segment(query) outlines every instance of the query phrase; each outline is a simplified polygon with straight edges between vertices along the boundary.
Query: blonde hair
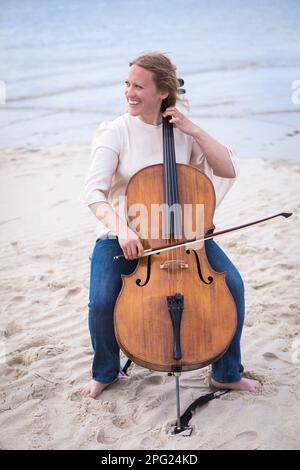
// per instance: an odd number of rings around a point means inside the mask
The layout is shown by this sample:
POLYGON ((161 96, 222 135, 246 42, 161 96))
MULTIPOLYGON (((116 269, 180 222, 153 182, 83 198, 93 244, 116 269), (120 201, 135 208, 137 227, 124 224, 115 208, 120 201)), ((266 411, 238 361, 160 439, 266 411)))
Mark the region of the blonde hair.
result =
POLYGON ((169 107, 175 106, 177 101, 180 101, 183 105, 188 105, 188 101, 181 98, 180 94, 180 84, 176 75, 176 66, 164 54, 156 52, 151 52, 140 55, 129 63, 129 67, 135 64, 153 73, 153 80, 158 90, 167 92, 170 94, 162 101, 161 110, 162 111, 169 107))

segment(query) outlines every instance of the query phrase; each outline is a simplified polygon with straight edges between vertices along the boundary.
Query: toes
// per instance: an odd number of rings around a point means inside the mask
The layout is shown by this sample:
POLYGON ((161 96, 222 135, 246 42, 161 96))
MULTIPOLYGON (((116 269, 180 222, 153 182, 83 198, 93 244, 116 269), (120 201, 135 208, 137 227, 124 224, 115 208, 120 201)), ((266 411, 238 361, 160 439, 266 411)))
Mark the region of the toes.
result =
POLYGON ((84 388, 80 390, 80 395, 84 397, 88 396, 89 392, 89 389, 84 388))

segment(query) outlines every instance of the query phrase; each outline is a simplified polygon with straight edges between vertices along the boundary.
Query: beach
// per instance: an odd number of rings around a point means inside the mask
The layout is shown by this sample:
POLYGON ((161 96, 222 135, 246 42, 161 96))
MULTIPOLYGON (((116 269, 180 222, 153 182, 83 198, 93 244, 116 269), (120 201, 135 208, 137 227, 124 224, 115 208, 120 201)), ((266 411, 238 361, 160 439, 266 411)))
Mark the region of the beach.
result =
MULTIPOLYGON (((50 2, 3 0, 0 21, 1 36, 0 59, 0 398, 0 449, 91 449, 95 450, 224 449, 299 449, 300 435, 300 315, 300 249, 299 245, 300 129, 299 122, 300 104, 299 31, 300 9, 298 0, 255 0, 247 4, 234 0, 205 2, 201 0, 173 1, 171 10, 168 1, 133 0, 50 2), (129 62, 142 52, 163 51, 177 66, 177 77, 183 78, 190 109, 180 108, 194 122, 220 142, 232 148, 240 161, 240 175, 215 214, 214 225, 220 230, 284 212, 293 212, 293 216, 262 227, 254 227, 219 238, 218 242, 241 273, 246 291, 246 314, 242 339, 242 360, 246 376, 263 382, 259 393, 232 392, 198 409, 190 420, 193 430, 191 437, 169 434, 176 419, 175 379, 166 373, 156 372, 134 365, 96 400, 81 397, 77 391, 90 379, 93 354, 88 329, 88 310, 90 258, 96 239, 96 218, 79 199, 90 162, 90 144, 98 124, 116 118, 125 111, 124 88, 129 62)), ((181 412, 196 398, 209 392, 209 367, 181 374, 181 412)))
MULTIPOLYGON (((11 221, 2 210, 1 283, 1 326, 0 445, 3 449, 299 449, 299 369, 300 357, 299 326, 299 197, 300 165, 295 163, 245 159, 241 161, 241 175, 221 205, 223 210, 215 213, 216 229, 238 225, 283 211, 294 211, 293 217, 264 227, 247 229, 223 238, 219 243, 241 272, 246 286, 246 316, 242 342, 243 361, 246 376, 262 381, 263 387, 260 393, 233 392, 200 408, 192 417, 193 432, 190 437, 169 435, 176 418, 175 379, 166 374, 148 370, 135 365, 131 366, 128 377, 122 377, 96 400, 79 396, 78 389, 89 380, 92 354, 87 325, 87 314, 89 271, 89 257, 95 241, 95 219, 88 209, 78 202, 78 189, 83 183, 90 159, 88 146, 61 146, 31 150, 23 148, 1 150, 1 175, 5 174, 6 191, 17 191, 23 197, 11 199, 11 221)), ((197 397, 208 392, 208 368, 182 373, 180 380, 182 412, 197 397)))

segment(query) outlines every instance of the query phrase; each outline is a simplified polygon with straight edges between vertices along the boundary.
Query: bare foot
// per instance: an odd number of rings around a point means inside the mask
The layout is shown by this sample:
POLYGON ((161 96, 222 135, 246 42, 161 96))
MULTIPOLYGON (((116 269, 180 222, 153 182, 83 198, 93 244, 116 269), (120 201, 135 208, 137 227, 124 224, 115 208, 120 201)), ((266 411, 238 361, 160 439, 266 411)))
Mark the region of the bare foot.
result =
POLYGON ((242 391, 256 392, 262 389, 262 385, 259 381, 242 377, 240 381, 229 383, 221 383, 216 381, 212 378, 210 378, 210 383, 213 388, 222 389, 228 389, 242 391))
POLYGON ((110 385, 118 380, 118 378, 116 378, 113 382, 109 383, 102 383, 97 381, 93 379, 87 383, 87 385, 81 388, 80 391, 80 395, 84 397, 88 397, 95 398, 101 394, 103 390, 107 388, 110 385))

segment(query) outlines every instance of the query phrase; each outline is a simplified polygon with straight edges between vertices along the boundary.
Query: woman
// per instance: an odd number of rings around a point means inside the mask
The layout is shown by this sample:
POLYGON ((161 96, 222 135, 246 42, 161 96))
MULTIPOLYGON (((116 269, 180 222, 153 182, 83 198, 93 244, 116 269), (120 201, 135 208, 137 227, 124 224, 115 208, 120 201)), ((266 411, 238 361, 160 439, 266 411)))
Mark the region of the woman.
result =
MULTIPOLYGON (((96 397, 109 385, 118 379, 119 367, 119 348, 114 335, 113 314, 115 303, 121 287, 121 274, 130 274, 137 265, 136 257, 143 255, 143 245, 137 234, 126 225, 124 196, 127 184, 132 175, 146 166, 162 162, 163 155, 162 144, 162 116, 170 116, 173 123, 177 162, 193 165, 200 169, 211 178, 215 187, 218 205, 236 178, 236 162, 230 150, 215 140, 181 113, 175 106, 179 96, 179 84, 176 75, 176 68, 167 57, 159 53, 151 53, 140 56, 130 63, 125 92, 128 108, 128 112, 111 122, 102 123, 96 133, 92 148, 93 161, 86 179, 83 199, 98 220, 97 238, 91 261, 89 308, 89 326, 94 354, 92 373, 92 380, 80 390, 83 396, 96 397), (113 256, 123 253, 126 259, 117 263, 113 262, 113 256)), ((243 282, 237 270, 217 244, 212 240, 206 240, 205 247, 208 260, 214 271, 227 271, 226 281, 236 303, 238 316, 237 330, 228 350, 222 358, 213 364, 211 382, 214 387, 253 391, 260 389, 259 382, 242 377, 241 369, 240 340, 244 317, 244 291, 243 282)))

